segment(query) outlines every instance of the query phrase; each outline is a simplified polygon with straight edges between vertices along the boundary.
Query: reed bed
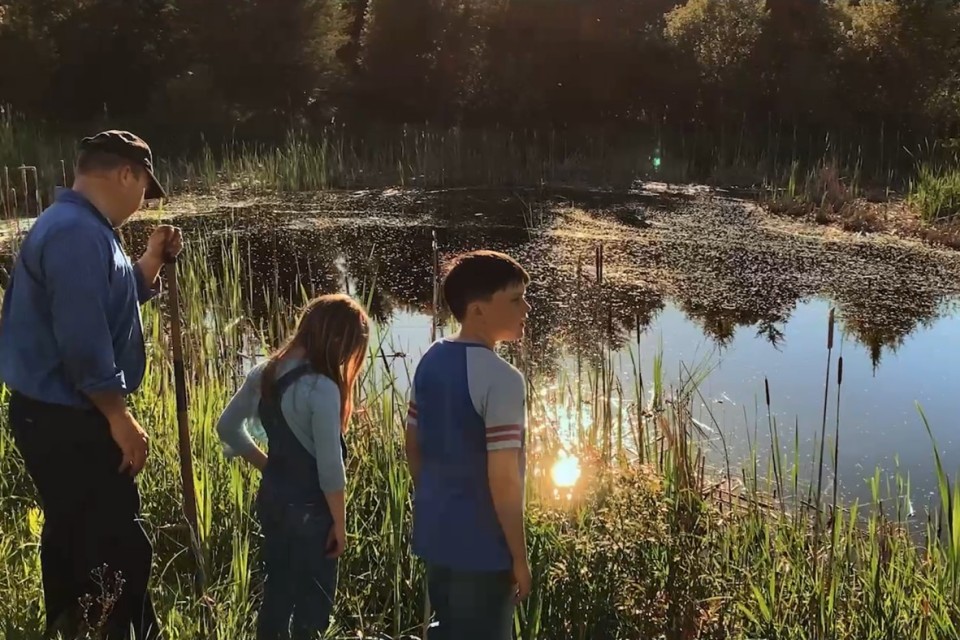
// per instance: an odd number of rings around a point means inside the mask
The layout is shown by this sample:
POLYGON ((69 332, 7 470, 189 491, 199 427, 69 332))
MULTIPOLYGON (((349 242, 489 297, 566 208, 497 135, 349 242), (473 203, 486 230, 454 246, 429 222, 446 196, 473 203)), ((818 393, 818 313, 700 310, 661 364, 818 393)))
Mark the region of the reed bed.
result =
MULTIPOLYGON (((956 168, 956 148, 935 142, 914 143, 883 130, 838 136, 827 132, 801 132, 773 119, 764 127, 725 127, 718 131, 663 123, 633 127, 601 126, 543 130, 526 129, 372 125, 359 129, 338 124, 308 129, 292 129, 280 140, 261 142, 237 139, 209 140, 179 134, 175 143, 166 131, 151 138, 149 129, 140 132, 154 142, 159 176, 170 193, 231 191, 249 194, 314 191, 332 188, 419 187, 427 188, 537 186, 630 189, 638 179, 744 188, 780 204, 819 205, 825 193, 840 185, 846 198, 897 192, 941 193, 933 189, 949 174, 937 173, 939 182, 925 178, 921 165, 956 168)), ((74 140, 6 112, 0 112, 0 211, 5 217, 33 215, 50 201, 55 186, 72 182, 74 140), (24 191, 21 167, 34 168, 24 191)))
POLYGON ((960 217, 960 161, 952 166, 936 167, 926 164, 920 167, 910 191, 910 200, 926 222, 934 222, 956 220, 960 217))
MULTIPOLYGON (((957 637, 960 612, 960 486, 950 479, 935 453, 941 493, 920 536, 911 535, 898 488, 888 496, 876 475, 870 504, 839 505, 800 468, 799 440, 794 429, 792 450, 780 443, 782 427, 769 417, 771 452, 757 451, 738 469, 709 458, 692 412, 705 371, 684 369, 669 379, 659 354, 640 352, 639 343, 631 352, 632 382, 624 383, 604 345, 557 378, 543 380, 518 349, 506 353, 528 371, 530 423, 527 523, 535 590, 516 615, 516 636, 525 640, 567 638, 883 638, 914 639, 957 637), (570 488, 557 486, 557 463, 577 460, 580 475, 570 488), (653 358, 653 379, 643 380, 639 363, 653 358)), ((298 303, 312 291, 254 290, 244 279, 244 249, 234 235, 191 238, 191 250, 180 263, 181 310, 199 525, 198 554, 191 549, 181 505, 175 400, 166 299, 144 307, 149 373, 133 400, 135 413, 154 438, 150 461, 141 481, 148 529, 156 550, 154 593, 171 638, 253 638, 261 587, 258 527, 251 510, 258 479, 247 467, 225 460, 213 427, 248 366, 278 342, 293 324, 298 303), (266 305, 270 322, 254 322, 246 311, 253 300, 266 305), (203 566, 204 584, 194 583, 197 566, 203 566)), ((348 546, 341 567, 341 589, 330 638, 398 637, 419 633, 423 623, 423 571, 409 551, 411 483, 401 451, 407 384, 417 354, 396 354, 383 327, 377 327, 349 435, 348 546)), ((0 635, 11 640, 40 638, 42 607, 38 546, 42 515, 0 412, 0 635)), ((834 427, 833 461, 820 443, 819 472, 835 470, 840 456, 842 365, 825 382, 823 440, 834 427), (828 417, 825 402, 836 386, 837 415, 828 417)), ((362 300, 375 283, 370 282, 355 293, 362 300)), ((766 389, 768 415, 775 400, 766 389)))

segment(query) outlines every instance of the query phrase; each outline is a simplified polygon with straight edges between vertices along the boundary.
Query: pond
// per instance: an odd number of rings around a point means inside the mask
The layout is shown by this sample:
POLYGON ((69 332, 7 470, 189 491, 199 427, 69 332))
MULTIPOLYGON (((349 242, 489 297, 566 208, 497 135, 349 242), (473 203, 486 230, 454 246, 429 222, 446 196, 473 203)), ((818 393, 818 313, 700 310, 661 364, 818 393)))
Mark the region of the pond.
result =
MULTIPOLYGON (((529 366, 548 379, 573 375, 577 353, 586 358, 608 356, 630 402, 637 352, 645 390, 650 388, 656 354, 662 354, 666 383, 676 382, 685 371, 710 369, 693 404, 712 465, 721 466, 724 446, 736 470, 749 458, 750 445, 757 446, 763 475, 771 451, 764 381, 769 381, 771 408, 783 455, 792 461, 796 436, 803 468, 813 468, 823 423, 829 313, 835 308, 837 320, 828 387, 826 492, 833 482, 829 453, 837 423, 837 371, 843 357, 843 377, 840 389, 840 488, 845 498, 869 499, 868 480, 879 466, 883 491, 896 469, 911 479, 910 499, 920 518, 936 486, 933 447, 915 403, 919 403, 927 416, 948 473, 956 473, 960 464, 960 396, 956 387, 960 371, 960 259, 952 254, 892 239, 806 232, 791 221, 774 220, 734 197, 717 193, 642 191, 628 193, 483 191, 439 192, 388 190, 328 194, 250 203, 196 201, 177 204, 165 214, 186 230, 188 251, 204 250, 225 235, 238 239, 243 273, 235 274, 250 291, 323 292, 346 289, 369 298, 372 315, 386 328, 387 350, 404 355, 410 372, 430 341, 432 317, 432 248, 435 237, 441 260, 463 250, 493 247, 520 258, 534 279, 528 292, 533 308, 523 349, 529 366)), ((126 230, 128 246, 141 247, 149 224, 136 220, 126 230)), ((268 309, 253 294, 250 315, 262 320, 268 309)), ((215 269, 225 269, 214 250, 208 257, 215 269)))

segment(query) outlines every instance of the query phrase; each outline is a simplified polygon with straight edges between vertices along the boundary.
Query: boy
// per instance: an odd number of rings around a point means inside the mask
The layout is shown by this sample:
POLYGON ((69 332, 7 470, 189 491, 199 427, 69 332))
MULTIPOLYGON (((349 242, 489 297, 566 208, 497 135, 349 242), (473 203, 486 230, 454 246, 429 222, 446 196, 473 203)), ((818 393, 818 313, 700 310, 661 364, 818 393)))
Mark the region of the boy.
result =
POLYGON ((443 280, 443 295, 461 328, 459 335, 433 343, 418 365, 412 385, 406 437, 407 456, 415 486, 413 552, 426 562, 429 596, 439 623, 430 640, 509 640, 512 636, 514 605, 528 595, 531 585, 524 533, 523 479, 525 466, 525 384, 522 374, 493 351, 499 342, 521 340, 530 306, 524 296, 530 279, 526 271, 511 257, 492 251, 476 251, 459 256, 443 280))

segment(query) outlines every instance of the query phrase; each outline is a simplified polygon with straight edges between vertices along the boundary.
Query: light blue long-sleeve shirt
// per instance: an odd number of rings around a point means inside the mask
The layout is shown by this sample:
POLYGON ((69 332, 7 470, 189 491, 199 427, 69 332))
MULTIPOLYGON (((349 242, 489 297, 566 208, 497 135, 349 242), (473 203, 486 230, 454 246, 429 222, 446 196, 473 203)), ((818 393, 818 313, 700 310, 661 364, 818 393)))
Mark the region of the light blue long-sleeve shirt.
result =
MULTIPOLYGON (((286 390, 281 399, 281 409, 288 424, 297 439, 316 459, 320 487, 326 493, 343 490, 345 486, 345 467, 341 448, 340 393, 336 384, 324 375, 308 373, 298 379, 286 390)), ((228 457, 245 454, 257 446, 250 432, 266 437, 258 415, 262 374, 267 363, 261 363, 252 369, 221 415, 217 425, 217 431, 225 446, 228 457)), ((280 363, 276 373, 278 378, 305 361, 296 359, 290 359, 280 363)))
POLYGON ((145 353, 139 305, 157 294, 126 254, 117 233, 109 221, 79 192, 60 188, 54 203, 39 216, 22 243, 4 299, 0 325, 0 378, 9 387, 39 401, 82 408, 92 408, 88 393, 115 391, 127 395, 139 388, 145 372, 145 353))

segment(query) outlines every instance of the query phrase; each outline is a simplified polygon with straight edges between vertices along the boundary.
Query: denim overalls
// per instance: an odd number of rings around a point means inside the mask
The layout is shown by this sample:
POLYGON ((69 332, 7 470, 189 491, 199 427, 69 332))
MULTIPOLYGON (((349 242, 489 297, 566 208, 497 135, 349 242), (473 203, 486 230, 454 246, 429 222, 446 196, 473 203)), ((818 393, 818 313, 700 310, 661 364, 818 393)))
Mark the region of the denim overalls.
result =
MULTIPOLYGON (((295 381, 312 371, 308 364, 302 364, 281 376, 277 382, 273 400, 260 399, 259 415, 269 442, 268 458, 257 497, 257 509, 263 535, 263 557, 267 575, 264 588, 264 598, 259 616, 257 638, 263 640, 319 638, 327 628, 336 592, 338 559, 326 557, 328 536, 333 524, 332 516, 319 482, 315 458, 300 442, 291 430, 282 412, 280 399, 295 381)), ((341 450, 346 460, 346 445, 341 435, 341 450)))

